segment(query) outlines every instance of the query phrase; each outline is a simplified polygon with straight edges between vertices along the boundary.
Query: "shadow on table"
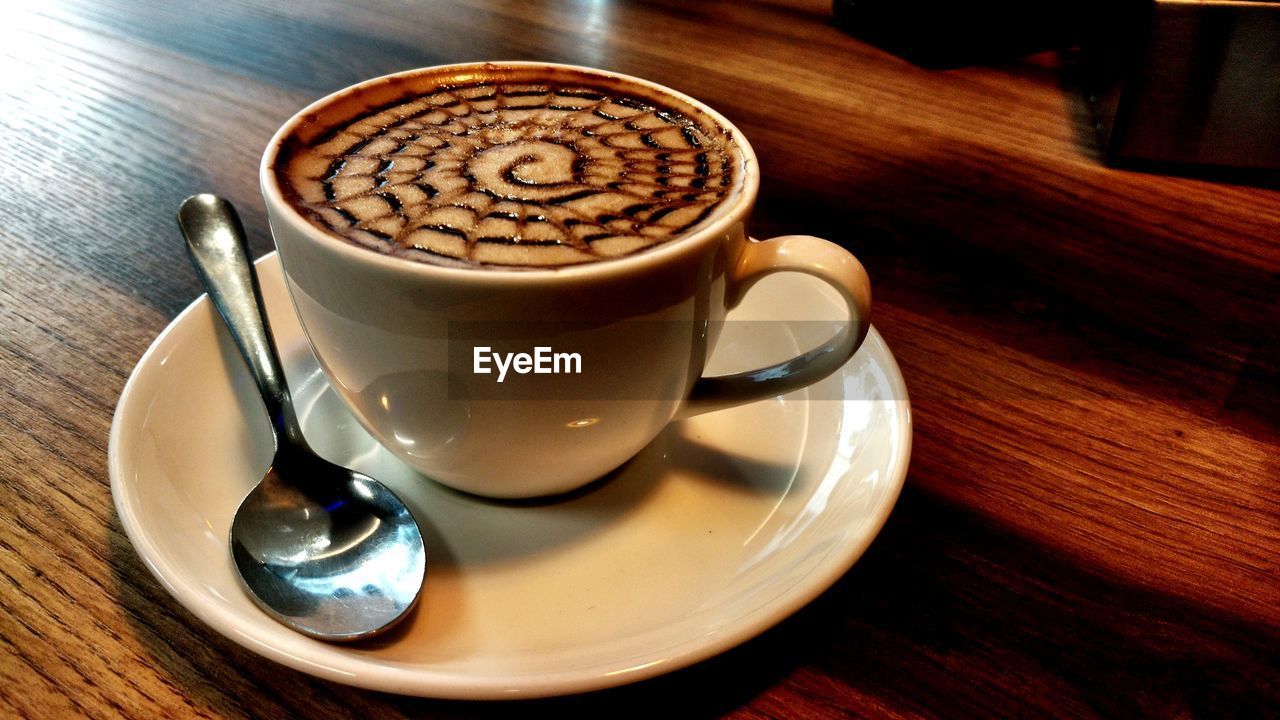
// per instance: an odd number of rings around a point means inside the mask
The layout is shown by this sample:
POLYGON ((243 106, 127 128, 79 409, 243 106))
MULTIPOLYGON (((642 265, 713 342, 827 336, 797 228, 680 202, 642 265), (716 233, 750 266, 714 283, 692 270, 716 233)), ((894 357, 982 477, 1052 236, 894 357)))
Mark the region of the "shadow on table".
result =
MULTIPOLYGON (((912 159, 862 158, 851 183, 827 181, 815 188, 804 163, 761 144, 761 166, 767 169, 753 222, 757 237, 809 233, 838 240, 861 259, 871 273, 881 326, 900 363, 912 361, 903 340, 919 340, 903 322, 916 319, 956 328, 958 335, 1013 349, 1161 402, 1172 400, 1200 415, 1254 436, 1271 437, 1280 419, 1280 354, 1275 319, 1280 276, 1264 267, 1265 224, 1241 225, 1258 237, 1214 229, 1212 222, 1180 216, 1167 208, 1155 210, 1138 222, 1128 213, 1146 213, 1132 196, 1103 213, 1088 210, 1110 193, 1113 181, 1123 193, 1134 193, 1146 179, 1103 169, 1088 170, 1061 185, 1066 197, 1040 181, 1039 168, 1017 176, 984 168, 952 167, 947 145, 928 146, 912 159), (1207 235, 1203 242, 1188 241, 1198 233, 1207 235)), ((1204 185, 1154 179, 1202 194, 1213 191, 1204 185)), ((861 149, 852 145, 843 152, 853 159, 861 149)))
POLYGON ((922 714, 934 716, 1032 716, 1207 717, 1262 717, 1280 702, 1280 632, 1272 627, 1257 626, 1099 576, 908 486, 894 515, 864 558, 828 592, 790 619, 743 646, 680 672, 625 687, 573 697, 506 703, 471 703, 407 698, 368 692, 316 679, 259 658, 199 624, 149 578, 120 532, 112 545, 117 591, 138 635, 175 688, 196 709, 247 716, 408 717, 486 718, 544 714, 555 717, 716 717, 742 709, 774 715, 922 714))

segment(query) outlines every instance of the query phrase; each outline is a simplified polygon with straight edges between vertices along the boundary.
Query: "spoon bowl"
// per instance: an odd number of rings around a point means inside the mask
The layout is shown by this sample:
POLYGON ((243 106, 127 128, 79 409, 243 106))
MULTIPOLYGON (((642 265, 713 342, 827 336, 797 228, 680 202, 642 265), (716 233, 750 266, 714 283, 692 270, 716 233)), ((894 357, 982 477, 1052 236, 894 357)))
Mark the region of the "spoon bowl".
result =
POLYGON ((245 589, 256 604, 278 621, 308 636, 331 641, 357 640, 378 634, 397 624, 417 603, 426 570, 425 550, 420 528, 408 508, 392 491, 370 477, 322 459, 309 447, 302 433, 270 331, 257 280, 250 263, 242 226, 230 202, 206 193, 185 199, 177 216, 191 260, 241 352, 262 395, 273 428, 276 450, 271 466, 260 483, 242 501, 231 524, 230 551, 245 589))

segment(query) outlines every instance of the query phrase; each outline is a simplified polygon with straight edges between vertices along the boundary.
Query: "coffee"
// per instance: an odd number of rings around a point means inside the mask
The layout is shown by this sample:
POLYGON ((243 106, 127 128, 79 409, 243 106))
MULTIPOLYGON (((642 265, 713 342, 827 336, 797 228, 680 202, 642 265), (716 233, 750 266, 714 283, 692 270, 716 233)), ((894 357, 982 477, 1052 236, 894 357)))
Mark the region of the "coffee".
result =
POLYGON ((355 244, 384 253, 437 264, 471 267, 551 267, 586 263, 633 254, 687 234, 707 224, 726 203, 742 173, 742 155, 729 133, 700 111, 672 95, 633 86, 613 87, 596 77, 545 71, 539 76, 503 75, 421 80, 417 91, 410 80, 397 87, 377 86, 311 116, 283 142, 275 169, 277 181, 292 205, 311 222, 355 244))
POLYGON ((817 381, 847 364, 868 330, 870 284, 862 265, 840 246, 806 234, 754 241, 747 225, 759 186, 759 170, 749 143, 728 120, 696 100, 638 78, 573 66, 512 62, 462 64, 415 70, 362 82, 312 104, 283 124, 262 156, 259 179, 291 301, 331 387, 371 434, 400 459, 425 476, 467 492, 512 499, 571 491, 615 469, 651 442, 672 419, 776 397, 817 381), (803 272, 827 283, 848 308, 848 319, 825 344, 774 365, 727 377, 702 376, 729 309, 760 279, 775 272, 803 272))

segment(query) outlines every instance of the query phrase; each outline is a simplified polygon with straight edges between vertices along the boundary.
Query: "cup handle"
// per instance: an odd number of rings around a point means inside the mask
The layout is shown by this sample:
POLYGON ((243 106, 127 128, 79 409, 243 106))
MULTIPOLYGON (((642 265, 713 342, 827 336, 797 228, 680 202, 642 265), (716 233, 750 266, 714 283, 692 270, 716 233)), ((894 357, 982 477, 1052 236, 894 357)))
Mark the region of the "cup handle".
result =
POLYGON ((849 318, 836 334, 821 346, 791 359, 760 369, 723 376, 703 377, 696 381, 689 399, 677 414, 678 419, 735 406, 786 393, 812 384, 835 372, 851 358, 863 342, 870 325, 871 288, 868 276, 863 266, 851 253, 832 242, 812 236, 790 235, 765 241, 747 240, 743 251, 728 274, 726 290, 729 308, 736 306, 748 290, 764 276, 777 272, 800 272, 820 278, 836 289, 848 305, 849 318))

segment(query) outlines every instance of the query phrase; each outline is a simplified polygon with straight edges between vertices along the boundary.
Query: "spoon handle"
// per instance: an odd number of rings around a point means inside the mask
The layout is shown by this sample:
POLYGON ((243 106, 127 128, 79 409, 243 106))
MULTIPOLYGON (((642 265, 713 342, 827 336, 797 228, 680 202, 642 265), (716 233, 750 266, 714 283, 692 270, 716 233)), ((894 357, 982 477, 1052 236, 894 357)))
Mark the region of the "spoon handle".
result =
POLYGON ((272 337, 257 277, 249 260, 247 244, 242 224, 233 206, 223 198, 210 194, 200 194, 189 197, 181 204, 177 218, 189 255, 198 275, 246 362, 263 398, 279 445, 282 432, 286 441, 306 448, 290 398, 284 373, 272 337))

